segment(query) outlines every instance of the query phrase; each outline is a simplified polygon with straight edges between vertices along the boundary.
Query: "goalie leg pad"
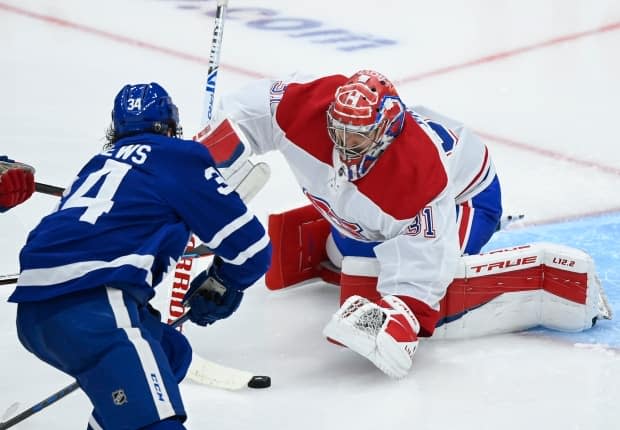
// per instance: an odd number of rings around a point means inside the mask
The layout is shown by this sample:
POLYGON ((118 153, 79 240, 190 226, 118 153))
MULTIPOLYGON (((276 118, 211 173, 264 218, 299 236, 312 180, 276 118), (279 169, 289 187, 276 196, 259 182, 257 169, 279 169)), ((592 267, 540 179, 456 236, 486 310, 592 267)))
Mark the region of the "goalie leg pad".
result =
POLYGON ((320 276, 320 264, 328 258, 325 249, 325 243, 330 231, 329 224, 311 204, 304 207, 298 208, 279 214, 270 215, 268 222, 268 232, 272 242, 272 264, 266 275, 266 286, 271 290, 277 290, 285 288, 315 277, 320 276))
POLYGON ((449 287, 441 305, 441 316, 434 337, 451 338, 462 338, 518 331, 538 326, 564 331, 580 331, 590 328, 597 318, 611 318, 611 311, 605 299, 605 294, 596 275, 592 258, 582 251, 561 245, 541 243, 494 251, 474 256, 466 256, 461 259, 460 272, 449 287))

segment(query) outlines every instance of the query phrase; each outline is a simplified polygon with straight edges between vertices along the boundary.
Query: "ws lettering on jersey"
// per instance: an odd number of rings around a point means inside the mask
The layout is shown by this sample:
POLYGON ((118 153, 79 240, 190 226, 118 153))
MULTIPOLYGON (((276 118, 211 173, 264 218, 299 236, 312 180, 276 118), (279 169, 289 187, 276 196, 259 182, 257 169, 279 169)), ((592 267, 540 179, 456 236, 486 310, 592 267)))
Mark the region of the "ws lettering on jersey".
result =
POLYGON ((144 134, 119 140, 113 148, 94 156, 80 172, 61 200, 57 209, 43 219, 31 233, 20 255, 21 272, 16 290, 9 300, 15 302, 38 301, 80 290, 106 285, 125 290, 140 302, 147 302, 154 294, 153 289, 181 255, 192 231, 224 260, 219 274, 230 286, 242 289, 254 283, 264 272, 270 260, 270 242, 261 224, 219 174, 208 151, 198 143, 154 134, 144 134))

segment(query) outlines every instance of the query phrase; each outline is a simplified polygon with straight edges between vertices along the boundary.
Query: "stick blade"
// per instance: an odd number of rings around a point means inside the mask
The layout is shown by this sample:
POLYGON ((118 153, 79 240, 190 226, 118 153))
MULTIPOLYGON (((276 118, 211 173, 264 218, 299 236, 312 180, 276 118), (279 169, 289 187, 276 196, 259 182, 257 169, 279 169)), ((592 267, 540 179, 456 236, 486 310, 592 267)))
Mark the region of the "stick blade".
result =
POLYGON ((231 390, 239 390, 247 387, 249 382, 254 377, 253 373, 242 370, 224 366, 208 360, 194 354, 187 374, 187 378, 196 383, 222 389, 231 390))

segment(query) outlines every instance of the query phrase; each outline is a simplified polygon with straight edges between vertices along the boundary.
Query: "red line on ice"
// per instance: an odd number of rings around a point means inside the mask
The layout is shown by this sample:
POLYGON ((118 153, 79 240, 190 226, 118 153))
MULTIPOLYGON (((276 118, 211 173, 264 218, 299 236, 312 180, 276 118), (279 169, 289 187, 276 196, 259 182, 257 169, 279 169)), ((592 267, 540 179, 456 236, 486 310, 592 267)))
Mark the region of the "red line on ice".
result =
POLYGON ((405 77, 395 81, 397 85, 421 80, 476 66, 501 60, 537 50, 572 41, 579 39, 617 30, 620 30, 620 22, 615 22, 593 29, 569 34, 557 37, 509 50, 487 55, 479 58, 456 64, 442 67, 437 69, 424 72, 405 77))

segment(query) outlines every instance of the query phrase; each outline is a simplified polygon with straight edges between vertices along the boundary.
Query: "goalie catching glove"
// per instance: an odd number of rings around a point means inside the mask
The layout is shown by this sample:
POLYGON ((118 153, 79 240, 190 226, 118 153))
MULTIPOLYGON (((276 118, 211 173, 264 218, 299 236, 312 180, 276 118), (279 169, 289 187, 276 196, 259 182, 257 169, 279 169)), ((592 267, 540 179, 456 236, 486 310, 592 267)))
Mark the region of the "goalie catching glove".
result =
POLYGON ((365 357, 386 374, 394 378, 401 378, 407 375, 412 365, 412 360, 418 344, 418 334, 420 327, 418 320, 405 303, 398 297, 388 295, 374 302, 357 295, 348 298, 334 315, 324 329, 323 334, 331 340, 343 345, 365 357))
POLYGON ((191 283, 184 302, 190 307, 189 314, 189 319, 193 322, 201 326, 205 326, 228 317, 237 310, 243 297, 243 291, 239 290, 227 285, 218 275, 217 270, 219 259, 216 257, 213 263, 208 270, 201 272, 191 283))

